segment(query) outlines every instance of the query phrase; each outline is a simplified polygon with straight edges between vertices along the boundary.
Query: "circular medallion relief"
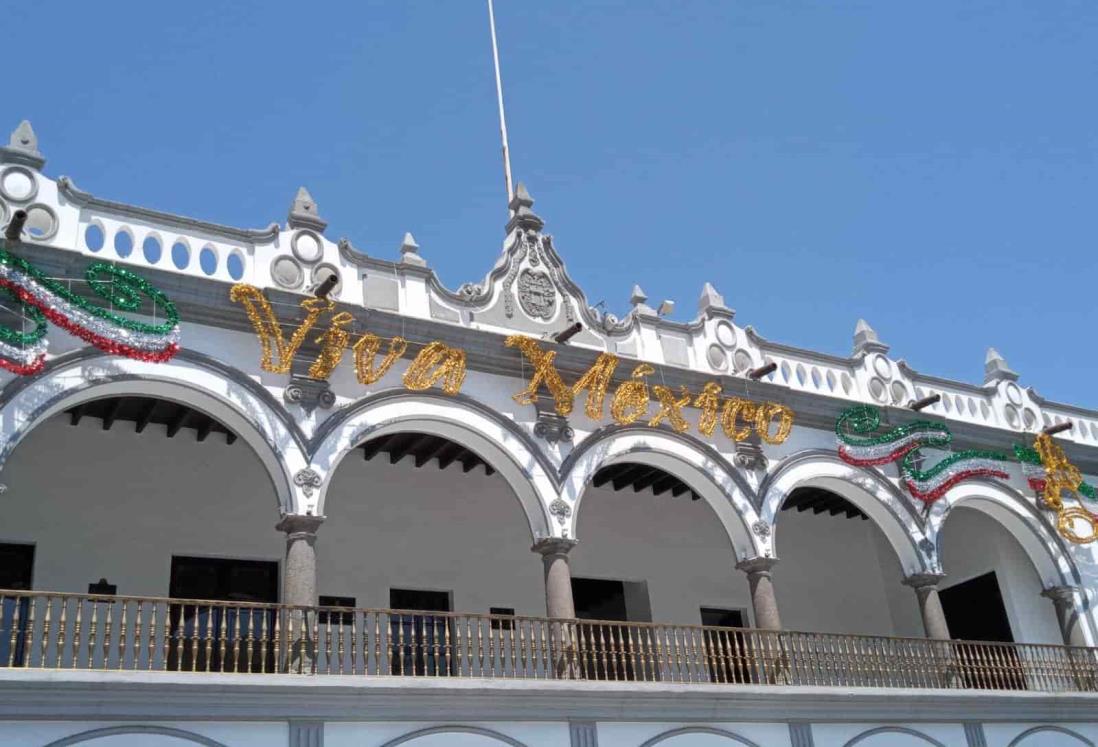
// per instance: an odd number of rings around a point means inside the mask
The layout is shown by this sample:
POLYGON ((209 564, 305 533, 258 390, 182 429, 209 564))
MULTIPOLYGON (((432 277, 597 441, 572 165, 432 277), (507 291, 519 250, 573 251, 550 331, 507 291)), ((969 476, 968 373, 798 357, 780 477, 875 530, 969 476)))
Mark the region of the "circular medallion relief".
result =
POLYGON ((517 283, 517 293, 519 302, 524 312, 530 317, 547 321, 552 318, 556 303, 556 290, 548 273, 526 269, 520 273, 517 283))
POLYGON ((891 386, 892 403, 898 405, 903 403, 909 399, 907 388, 902 381, 893 381, 891 386))
POLYGON ((43 241, 49 239, 57 232, 58 222, 55 212, 49 207, 42 204, 35 204, 27 207, 27 218, 24 229, 26 235, 36 241, 43 241))
POLYGON ((727 355, 722 347, 716 344, 712 344, 708 347, 707 354, 708 363, 715 369, 722 370, 726 368, 728 361, 727 355))
POLYGON ((884 355, 878 354, 874 356, 873 365, 874 370, 880 378, 886 380, 890 378, 892 374, 891 365, 888 359, 884 355))
POLYGON ((5 170, 0 177, 0 194, 13 202, 23 202, 33 199, 36 195, 38 186, 34 174, 29 169, 19 166, 14 166, 5 170))
POLYGON ((1021 420, 1018 409, 1014 406, 1009 404, 1004 408, 1005 418, 1009 426, 1016 429, 1019 428, 1021 420))
POLYGON ((1023 411, 1023 422, 1026 430, 1034 428, 1037 422, 1036 412, 1029 408, 1025 408, 1023 411))
POLYGON ((715 335, 719 343, 723 346, 730 349, 736 347, 736 334, 732 325, 726 321, 720 321, 715 326, 715 335))
POLYGON ((302 268, 298 262, 291 257, 285 256, 276 258, 272 263, 271 268, 271 273, 273 278, 277 284, 285 288, 296 288, 300 286, 304 278, 304 274, 302 268))
POLYGON ((737 372, 746 370, 751 368, 753 362, 750 354, 746 350, 740 349, 735 352, 733 356, 734 367, 737 372))
POLYGON ((335 275, 337 280, 329 294, 333 297, 337 297, 342 288, 342 281, 338 268, 328 263, 323 263, 316 266, 312 269, 310 281, 314 286, 319 285, 328 275, 335 275))
POLYGON ((884 382, 879 378, 875 377, 870 379, 868 387, 871 395, 874 399, 880 402, 884 402, 886 400, 887 396, 886 388, 884 382))
POLYGON ((291 240, 291 250, 296 257, 303 262, 308 263, 316 262, 321 258, 323 251, 323 247, 320 237, 312 231, 300 231, 295 234, 291 240))
POLYGON ((1020 406, 1022 403, 1022 393, 1020 388, 1015 382, 1009 382, 1005 387, 1005 392, 1008 399, 1013 405, 1020 406))

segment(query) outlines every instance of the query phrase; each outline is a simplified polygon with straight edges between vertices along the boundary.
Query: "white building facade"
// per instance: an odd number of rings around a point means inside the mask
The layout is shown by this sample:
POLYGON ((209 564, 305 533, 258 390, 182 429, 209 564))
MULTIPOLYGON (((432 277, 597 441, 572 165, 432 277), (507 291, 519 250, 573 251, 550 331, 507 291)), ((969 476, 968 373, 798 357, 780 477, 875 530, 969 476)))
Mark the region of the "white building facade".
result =
POLYGON ((1045 400, 990 350, 982 385, 914 372, 862 321, 847 358, 776 344, 744 326, 708 282, 690 323, 671 322, 634 287, 629 312, 618 318, 592 307, 567 272, 525 188, 517 191, 499 260, 481 282, 445 289, 409 233, 392 261, 332 239, 314 201, 301 189, 284 224, 257 230, 233 228, 101 199, 47 174, 32 129, 24 122, 0 152, 0 224, 9 226, 0 265, 5 298, 0 339, 0 517, 0 734, 5 745, 307 746, 854 747, 913 746, 1026 747, 1098 744, 1098 563, 1094 493, 1098 472, 1098 412, 1045 400))

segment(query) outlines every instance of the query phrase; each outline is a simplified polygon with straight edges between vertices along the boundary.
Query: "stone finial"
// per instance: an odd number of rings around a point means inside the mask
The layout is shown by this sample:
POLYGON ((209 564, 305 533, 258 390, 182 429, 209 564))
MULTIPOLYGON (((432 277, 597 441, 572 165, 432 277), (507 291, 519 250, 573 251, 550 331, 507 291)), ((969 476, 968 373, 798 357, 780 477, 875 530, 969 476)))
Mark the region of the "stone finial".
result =
POLYGON ((38 150, 38 139, 29 121, 24 119, 11 134, 8 146, 0 148, 0 162, 17 163, 29 166, 36 169, 41 169, 46 160, 38 150))
POLYGON ((310 228, 323 232, 327 226, 327 222, 319 216, 318 206, 306 188, 302 186, 298 190, 291 207, 288 217, 288 225, 292 228, 310 228))
POLYGON ((649 299, 637 283, 633 287, 630 298, 630 303, 633 307, 633 311, 638 315, 651 316, 657 316, 656 311, 645 302, 649 299))
POLYGON ((528 230, 541 231, 544 226, 544 221, 532 211, 534 201, 524 184, 519 182, 515 190, 514 195, 509 204, 512 215, 506 227, 508 233, 519 227, 528 230))
POLYGON ((854 343, 853 354, 856 356, 864 355, 872 352, 887 353, 890 347, 880 340, 875 330, 863 319, 859 319, 856 325, 854 336, 854 343))
POLYGON ((1019 375, 1008 367, 1007 362, 999 352, 994 348, 989 348, 986 355, 985 362, 985 376, 984 383, 988 384, 1000 381, 1017 381, 1019 375))
POLYGON ((419 246, 410 232, 406 232, 400 247, 401 256, 401 262, 404 264, 425 267, 427 263, 419 254, 419 246))
POLYGON ((699 301, 698 306, 700 314, 705 317, 712 317, 719 316, 728 318, 732 318, 734 311, 726 306, 724 298, 715 288, 711 283, 706 282, 703 287, 699 301))

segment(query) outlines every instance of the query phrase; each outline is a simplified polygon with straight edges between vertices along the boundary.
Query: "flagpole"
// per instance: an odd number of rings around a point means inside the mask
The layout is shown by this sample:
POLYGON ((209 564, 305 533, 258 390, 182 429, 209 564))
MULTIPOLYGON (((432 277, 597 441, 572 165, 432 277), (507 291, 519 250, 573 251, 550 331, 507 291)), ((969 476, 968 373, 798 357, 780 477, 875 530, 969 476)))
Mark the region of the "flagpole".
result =
POLYGON ((504 172, 507 195, 508 207, 513 199, 512 180, 507 131, 500 68, 497 39, 494 16, 493 0, 487 0, 490 25, 492 47, 499 114, 504 172))

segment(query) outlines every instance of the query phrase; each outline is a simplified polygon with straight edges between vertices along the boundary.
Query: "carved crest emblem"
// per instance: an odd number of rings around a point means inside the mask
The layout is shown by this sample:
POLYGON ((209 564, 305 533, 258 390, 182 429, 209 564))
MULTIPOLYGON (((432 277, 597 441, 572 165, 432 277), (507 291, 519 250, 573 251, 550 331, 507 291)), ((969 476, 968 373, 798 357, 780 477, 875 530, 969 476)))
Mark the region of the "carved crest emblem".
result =
POLYGON ((520 304, 525 313, 532 318, 548 320, 552 317, 556 301, 556 290, 552 281, 548 274, 526 269, 518 276, 517 291, 520 304))

